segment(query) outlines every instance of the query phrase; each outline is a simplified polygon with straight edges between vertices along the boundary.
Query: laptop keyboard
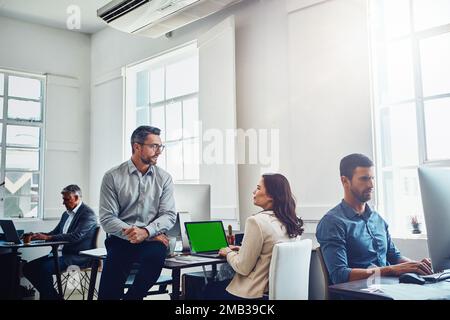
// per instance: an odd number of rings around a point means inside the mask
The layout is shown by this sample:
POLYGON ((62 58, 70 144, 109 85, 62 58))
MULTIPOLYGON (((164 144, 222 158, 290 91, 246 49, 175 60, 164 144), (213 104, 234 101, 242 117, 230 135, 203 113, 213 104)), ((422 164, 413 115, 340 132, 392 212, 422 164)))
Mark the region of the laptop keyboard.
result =
POLYGON ((444 281, 448 279, 450 279, 450 270, 445 270, 447 271, 432 274, 430 275, 425 275, 421 277, 426 280, 428 282, 435 282, 444 281))
POLYGON ((201 257, 216 258, 223 258, 217 253, 193 253, 192 255, 201 257))

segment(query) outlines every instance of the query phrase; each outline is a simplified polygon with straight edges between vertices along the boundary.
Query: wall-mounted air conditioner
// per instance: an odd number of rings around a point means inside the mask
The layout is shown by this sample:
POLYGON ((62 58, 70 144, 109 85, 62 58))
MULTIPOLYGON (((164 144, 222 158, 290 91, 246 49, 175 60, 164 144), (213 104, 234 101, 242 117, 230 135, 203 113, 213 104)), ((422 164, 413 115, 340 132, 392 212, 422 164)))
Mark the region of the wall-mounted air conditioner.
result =
POLYGON ((242 0, 114 0, 97 10, 97 15, 110 26, 122 31, 146 36, 156 38, 185 25, 219 11, 242 0))

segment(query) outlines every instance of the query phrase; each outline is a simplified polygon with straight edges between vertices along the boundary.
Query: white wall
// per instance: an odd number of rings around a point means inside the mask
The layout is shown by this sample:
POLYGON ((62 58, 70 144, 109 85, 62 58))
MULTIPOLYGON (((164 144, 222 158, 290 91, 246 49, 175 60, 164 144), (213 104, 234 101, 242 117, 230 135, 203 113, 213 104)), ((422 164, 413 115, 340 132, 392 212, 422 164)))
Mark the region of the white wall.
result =
MULTIPOLYGON (((10 69, 49 75, 46 114, 46 135, 44 195, 44 214, 59 218, 64 210, 60 193, 61 189, 68 184, 75 183, 81 187, 85 195, 84 199, 89 205, 89 184, 90 106, 89 100, 90 94, 90 37, 84 34, 57 29, 0 17, 0 67, 10 69)), ((57 221, 29 222, 17 222, 17 228, 29 231, 48 231, 56 225, 57 221)), ((42 250, 24 250, 24 258, 29 259, 48 251, 47 248, 42 250)))
POLYGON ((330 208, 335 206, 341 200, 343 192, 339 177, 339 161, 345 155, 356 152, 365 154, 372 158, 372 138, 368 39, 366 2, 358 0, 341 0, 326 2, 296 11, 291 11, 288 16, 289 26, 289 57, 290 69, 289 80, 292 129, 292 134, 300 138, 295 142, 293 158, 299 160, 300 165, 295 167, 292 177, 292 181, 298 192, 300 214, 310 220, 318 220, 330 208))

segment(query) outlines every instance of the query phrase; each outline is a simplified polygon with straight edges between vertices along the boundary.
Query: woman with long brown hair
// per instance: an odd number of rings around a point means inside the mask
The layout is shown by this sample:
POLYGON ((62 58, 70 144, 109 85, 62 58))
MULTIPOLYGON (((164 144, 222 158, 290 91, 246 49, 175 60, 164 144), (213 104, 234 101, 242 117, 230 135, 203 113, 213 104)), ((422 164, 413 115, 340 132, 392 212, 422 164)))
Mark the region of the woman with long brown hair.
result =
POLYGON ((213 293, 209 292, 210 298, 223 299, 260 299, 268 292, 269 270, 273 247, 276 243, 295 240, 303 233, 303 221, 297 217, 295 210, 296 204, 288 181, 282 174, 263 174, 253 194, 253 201, 255 205, 261 207, 263 210, 249 217, 246 221, 245 231, 242 246, 230 246, 220 250, 220 255, 226 258, 229 264, 236 273, 231 281, 225 281, 220 284, 215 284, 216 288, 213 293))

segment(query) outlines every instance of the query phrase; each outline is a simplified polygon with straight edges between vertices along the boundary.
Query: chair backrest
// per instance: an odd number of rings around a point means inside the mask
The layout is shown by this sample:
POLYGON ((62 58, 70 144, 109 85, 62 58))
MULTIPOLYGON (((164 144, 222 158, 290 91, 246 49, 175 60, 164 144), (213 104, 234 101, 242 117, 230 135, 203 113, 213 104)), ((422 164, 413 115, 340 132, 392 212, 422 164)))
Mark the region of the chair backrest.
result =
MULTIPOLYGON (((98 224, 95 228, 94 234, 92 238, 91 249, 95 249, 98 248, 98 242, 100 231, 100 227, 98 224)), ((100 272, 102 269, 103 260, 99 260, 98 269, 100 272)))
POLYGON ((96 226, 95 229, 92 239, 91 248, 92 249, 98 248, 98 240, 100 232, 100 226, 96 226))
POLYGON ((269 273, 269 300, 308 300, 308 295, 310 262, 312 246, 312 242, 309 238, 304 240, 292 241, 279 243, 274 246, 272 256, 269 273))
POLYGON ((319 246, 312 251, 311 260, 310 271, 309 300, 329 300, 328 289, 329 284, 328 272, 325 264, 319 246))

